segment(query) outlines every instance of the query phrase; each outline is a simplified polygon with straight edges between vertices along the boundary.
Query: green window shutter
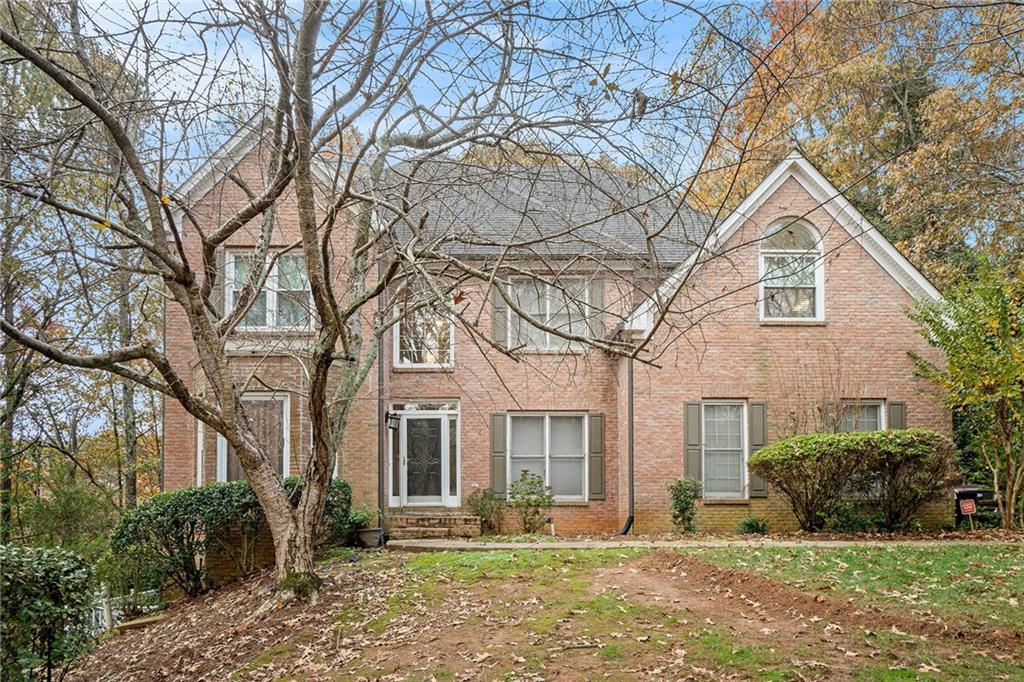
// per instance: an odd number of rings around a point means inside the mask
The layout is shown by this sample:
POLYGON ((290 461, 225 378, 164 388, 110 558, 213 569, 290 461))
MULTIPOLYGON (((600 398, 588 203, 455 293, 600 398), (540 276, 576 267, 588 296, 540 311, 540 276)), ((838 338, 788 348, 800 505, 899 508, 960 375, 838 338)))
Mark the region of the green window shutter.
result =
POLYGON ((906 403, 901 401, 889 401, 887 404, 887 420, 886 424, 888 429, 903 429, 907 428, 906 423, 906 403))
MULTIPOLYGON (((751 401, 748 406, 749 432, 749 454, 752 455, 767 444, 767 416, 766 403, 759 401, 751 401)), ((754 498, 762 498, 767 497, 768 489, 766 481, 760 477, 750 473, 748 468, 749 497, 754 498)))
POLYGON ((492 306, 491 312, 492 316, 492 340, 501 346, 508 346, 508 308, 505 300, 498 289, 500 284, 496 283, 491 286, 490 295, 492 306))
POLYGON ((701 432, 701 402, 686 402, 684 411, 685 419, 684 427, 685 449, 685 468, 684 473, 686 477, 702 481, 701 456, 702 441, 701 432))
POLYGON ((605 435, 604 430, 605 420, 603 414, 590 414, 588 420, 588 487, 590 500, 605 500, 605 435))
POLYGON ((225 312, 225 292, 226 282, 225 257, 223 248, 220 248, 215 251, 215 258, 216 280, 210 294, 211 302, 218 315, 223 317, 225 312))
POLYGON ((593 279, 588 286, 588 324, 591 337, 598 339, 603 339, 605 335, 604 320, 604 279, 593 279))
POLYGON ((491 415, 491 489, 498 494, 505 495, 507 491, 506 481, 507 477, 506 454, 506 426, 507 422, 505 413, 496 413, 491 415))

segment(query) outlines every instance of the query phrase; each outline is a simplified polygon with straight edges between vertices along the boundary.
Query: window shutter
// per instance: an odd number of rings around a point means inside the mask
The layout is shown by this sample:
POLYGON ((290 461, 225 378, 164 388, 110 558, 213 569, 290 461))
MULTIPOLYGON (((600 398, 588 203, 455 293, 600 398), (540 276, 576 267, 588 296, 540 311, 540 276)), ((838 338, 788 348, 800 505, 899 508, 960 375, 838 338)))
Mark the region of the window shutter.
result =
POLYGON ((592 338, 597 339, 603 339, 605 334, 604 321, 604 279, 595 278, 591 280, 588 286, 588 320, 589 330, 592 338))
POLYGON ((685 466, 684 475, 688 478, 702 481, 701 458, 701 447, 702 443, 701 432, 701 402, 686 402, 685 407, 685 422, 684 426, 685 448, 685 466))
POLYGON ((888 429, 903 429, 907 428, 906 423, 906 403, 901 401, 889 401, 887 404, 887 420, 886 424, 888 429))
MULTIPOLYGON (((750 402, 748 406, 749 430, 749 454, 752 455, 767 444, 767 418, 765 402, 750 402)), ((767 497, 768 491, 767 483, 764 479, 749 472, 748 468, 749 497, 754 498, 762 498, 767 497)))
POLYGON ((501 284, 492 284, 490 292, 492 305, 491 313, 492 315, 492 340, 501 346, 508 347, 508 307, 498 288, 501 284))
POLYGON ((604 428, 605 422, 604 415, 591 413, 588 420, 588 448, 589 452, 588 473, 589 500, 605 500, 605 469, 604 428))
POLYGON ((507 490, 506 481, 507 477, 506 452, 506 413, 496 413, 491 415, 491 489, 501 495, 505 495, 507 490))
POLYGON ((224 248, 218 248, 215 252, 216 281, 210 295, 212 304, 215 310, 221 318, 225 315, 225 282, 226 276, 224 248))

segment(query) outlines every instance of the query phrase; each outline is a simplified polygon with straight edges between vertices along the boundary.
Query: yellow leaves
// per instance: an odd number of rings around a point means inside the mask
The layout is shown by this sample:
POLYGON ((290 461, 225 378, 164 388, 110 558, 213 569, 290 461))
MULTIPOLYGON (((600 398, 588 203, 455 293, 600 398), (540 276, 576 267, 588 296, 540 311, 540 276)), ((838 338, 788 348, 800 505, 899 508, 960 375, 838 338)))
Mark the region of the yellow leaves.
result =
POLYGON ((170 197, 166 195, 162 196, 161 196, 160 200, 162 204, 166 206, 170 205, 171 201, 170 197))
POLYGON ((111 227, 111 223, 109 220, 105 220, 101 222, 93 222, 92 224, 96 229, 101 230, 108 229, 111 227))

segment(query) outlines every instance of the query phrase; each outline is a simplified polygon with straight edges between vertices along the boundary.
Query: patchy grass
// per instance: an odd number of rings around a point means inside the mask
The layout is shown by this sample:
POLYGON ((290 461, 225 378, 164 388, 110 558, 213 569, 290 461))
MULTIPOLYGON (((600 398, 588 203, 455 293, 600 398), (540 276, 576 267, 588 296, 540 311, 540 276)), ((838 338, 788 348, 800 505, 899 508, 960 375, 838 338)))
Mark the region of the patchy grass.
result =
POLYGON ((414 680, 636 679, 875 680, 1024 679, 1024 665, 1017 641, 965 641, 938 628, 915 630, 918 619, 907 607, 939 610, 955 606, 941 582, 960 578, 959 588, 976 598, 973 615, 1020 594, 1021 551, 1006 547, 938 547, 916 548, 878 546, 870 548, 704 549, 678 552, 625 549, 424 553, 420 554, 369 553, 339 554, 322 564, 329 587, 318 604, 289 606, 241 630, 235 627, 265 592, 243 588, 196 602, 151 631, 137 631, 105 644, 105 667, 84 667, 77 679, 98 679, 90 673, 102 668, 103 680, 150 679, 193 657, 198 646, 218 653, 175 679, 280 679, 325 680, 387 677, 414 680), (694 558, 762 574, 763 578, 711 566, 694 558), (982 581, 996 584, 982 592, 967 591, 982 581), (135 671, 153 672, 149 676, 133 677, 135 671))
POLYGON ((858 547, 736 548, 686 549, 682 551, 709 562, 754 571, 804 590, 833 590, 846 593, 864 603, 885 604, 898 609, 933 612, 944 617, 968 618, 976 624, 1024 630, 1021 615, 1024 602, 1024 545, 994 545, 898 546, 875 545, 858 547))
POLYGON ((605 549, 601 550, 497 551, 420 553, 414 554, 406 563, 406 568, 425 578, 436 578, 441 577, 466 583, 512 577, 527 577, 537 581, 567 576, 586 570, 630 560, 647 552, 642 549, 605 549))

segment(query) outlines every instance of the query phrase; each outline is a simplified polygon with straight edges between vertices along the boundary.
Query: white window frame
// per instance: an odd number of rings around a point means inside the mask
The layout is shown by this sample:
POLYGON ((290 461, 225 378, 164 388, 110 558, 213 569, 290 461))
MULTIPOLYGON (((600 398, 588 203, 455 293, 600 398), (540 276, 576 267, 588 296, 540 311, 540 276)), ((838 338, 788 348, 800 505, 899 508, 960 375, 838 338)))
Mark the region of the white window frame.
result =
MULTIPOLYGON (((883 399, 842 399, 840 402, 840 409, 844 411, 847 407, 851 407, 859 409, 865 406, 877 406, 879 411, 878 430, 882 431, 887 429, 887 416, 886 401, 883 399)), ((839 416, 839 424, 842 423, 843 416, 842 411, 839 416)))
MULTIPOLYGON (((461 416, 460 403, 456 401, 440 400, 435 401, 424 400, 416 402, 432 406, 421 410, 411 401, 401 401, 402 408, 393 403, 388 411, 399 416, 399 449, 407 448, 405 421, 407 417, 440 417, 444 424, 442 431, 442 499, 441 506, 457 508, 461 506, 462 483, 461 468, 462 449, 461 444, 461 416), (456 493, 452 495, 449 487, 451 471, 446 446, 450 446, 450 437, 448 433, 448 421, 454 417, 456 425, 456 493)), ((404 463, 399 465, 399 495, 393 495, 392 482, 395 455, 394 450, 394 440, 389 432, 387 439, 388 446, 387 469, 386 477, 390 507, 395 508, 406 506, 437 506, 432 503, 408 502, 406 468, 404 463)))
MULTIPOLYGON (((288 477, 291 471, 290 450, 290 438, 291 398, 289 393, 247 393, 242 396, 243 401, 277 400, 282 402, 283 417, 282 421, 283 441, 282 463, 283 477, 288 477)), ((227 482, 227 441, 219 432, 217 436, 216 459, 216 481, 221 482, 227 482)))
POLYGON ((449 359, 447 363, 421 363, 403 362, 401 359, 400 348, 401 348, 400 341, 401 320, 396 321, 393 327, 392 340, 392 353, 393 367, 397 369, 450 369, 454 367, 455 363, 455 325, 453 321, 446 318, 449 326, 449 342, 448 355, 449 359))
MULTIPOLYGON (((747 400, 729 399, 710 399, 701 401, 701 472, 706 472, 705 453, 706 432, 705 409, 706 405, 737 405, 741 407, 741 472, 740 491, 738 496, 730 493, 709 493, 705 490, 702 494, 705 499, 720 500, 744 500, 749 499, 749 477, 747 468, 749 457, 749 419, 748 404, 747 400)), ((707 475, 703 473, 702 478, 707 475)))
POLYGON ((549 412, 527 411, 523 412, 510 412, 506 414, 506 472, 507 490, 518 477, 512 478, 512 419, 518 417, 544 417, 544 440, 545 486, 550 487, 551 458, 550 447, 550 417, 582 417, 583 449, 582 494, 578 496, 570 495, 556 495, 552 492, 556 501, 585 501, 589 499, 589 414, 585 412, 571 411, 561 412, 557 411, 549 412))
POLYGON ((205 444, 205 423, 197 418, 196 422, 197 426, 196 451, 195 472, 195 486, 198 487, 204 484, 204 466, 205 444))
MULTIPOLYGON (((278 295, 277 283, 278 279, 278 261, 274 261, 273 267, 267 275, 263 289, 266 293, 267 304, 265 323, 269 320, 270 324, 258 325, 244 325, 244 316, 235 327, 235 331, 247 332, 252 331, 307 331, 313 328, 313 321, 314 311, 311 288, 308 302, 309 312, 309 321, 305 326, 289 325, 277 325, 278 295)), ((225 251, 224 310, 232 309, 235 290, 235 262, 237 258, 255 255, 255 249, 230 249, 225 251)), ((269 261, 273 254, 269 251, 265 257, 269 261)), ((301 253, 290 253, 284 255, 301 256, 301 253)))
POLYGON ((759 242, 758 301, 759 320, 765 322, 820 322, 825 320, 824 297, 824 275, 822 245, 822 239, 820 233, 805 221, 788 219, 777 221, 763 233, 759 242), (814 257, 815 293, 815 315, 811 317, 774 317, 767 314, 768 302, 765 292, 767 280, 766 256, 814 257), (781 249, 765 248, 766 236, 778 227, 780 223, 797 225, 809 231, 815 240, 816 247, 814 251, 798 249, 781 249))
MULTIPOLYGON (((550 290, 560 288, 534 278, 523 276, 510 278, 506 293, 511 301, 518 301, 515 290, 515 284, 526 282, 542 288, 545 304, 545 309, 544 313, 549 327, 551 314, 550 305, 551 301, 550 290)), ((544 333, 545 342, 543 346, 536 346, 528 345, 524 346, 525 350, 544 352, 562 352, 579 347, 576 342, 566 340, 556 334, 536 328, 544 333), (551 344, 553 338, 566 341, 564 347, 551 344)), ((583 303, 585 308, 589 310, 590 306, 590 289, 586 277, 581 276, 559 277, 558 282, 563 290, 567 284, 579 281, 583 286, 583 303)), ((517 329, 517 318, 521 317, 508 305, 507 312, 507 334, 511 340, 517 329)), ((522 318, 524 323, 534 327, 528 320, 522 318)), ((589 317, 585 315, 583 320, 589 323, 589 317)), ((517 334, 514 340, 518 345, 519 339, 517 334)))

